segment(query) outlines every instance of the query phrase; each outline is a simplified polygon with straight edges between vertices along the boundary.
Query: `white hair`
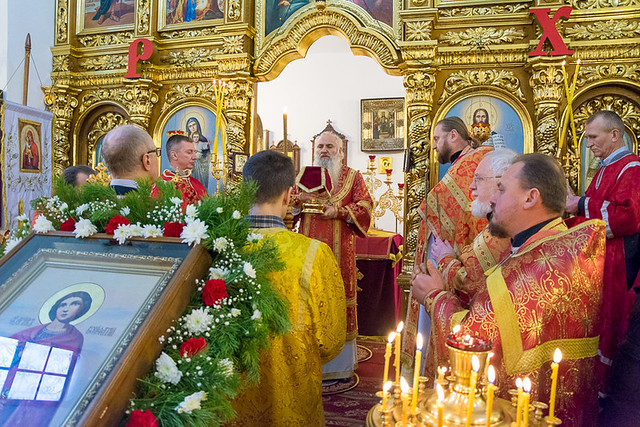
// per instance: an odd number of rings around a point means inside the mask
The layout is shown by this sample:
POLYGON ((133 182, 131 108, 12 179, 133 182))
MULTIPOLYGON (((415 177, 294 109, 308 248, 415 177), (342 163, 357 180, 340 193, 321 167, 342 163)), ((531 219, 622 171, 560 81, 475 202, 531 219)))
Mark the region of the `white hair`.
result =
POLYGON ((495 176, 501 176, 511 165, 514 159, 518 154, 512 150, 505 148, 495 149, 487 154, 485 155, 485 159, 489 159, 490 167, 495 176))

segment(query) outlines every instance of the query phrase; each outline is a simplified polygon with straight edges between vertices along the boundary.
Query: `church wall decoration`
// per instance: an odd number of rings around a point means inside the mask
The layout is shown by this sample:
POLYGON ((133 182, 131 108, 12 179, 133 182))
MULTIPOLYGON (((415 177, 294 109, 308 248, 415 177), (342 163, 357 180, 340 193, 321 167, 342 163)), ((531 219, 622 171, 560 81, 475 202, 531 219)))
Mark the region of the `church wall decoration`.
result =
POLYGON ((76 28, 78 34, 100 33, 105 31, 119 31, 129 29, 133 29, 135 16, 136 0, 78 0, 77 5, 77 19, 76 28))
POLYGON ((396 151, 402 151, 404 148, 404 98, 387 98, 383 99, 361 99, 361 150, 367 152, 396 151))
POLYGON ((201 27, 210 25, 212 20, 220 20, 224 18, 225 4, 225 0, 169 0, 164 2, 159 2, 158 27, 161 30, 167 30, 188 27, 201 27))
POLYGON ((18 207, 21 200, 24 205, 24 212, 30 216, 34 214, 29 201, 43 196, 51 194, 52 170, 51 145, 52 138, 51 125, 52 117, 51 113, 8 101, 3 101, 4 115, 4 124, 2 146, 2 168, 3 220, 2 227, 6 229, 17 227, 18 207))
POLYGON ((204 248, 184 245, 177 239, 148 242, 133 242, 128 245, 111 245, 106 234, 77 240, 70 232, 53 235, 32 234, 24 240, 18 250, 5 257, 0 272, 0 292, 7 297, 0 302, 0 340, 3 350, 0 360, 0 382, 7 394, 3 400, 6 413, 0 407, 0 419, 11 424, 11 416, 24 416, 24 411, 29 411, 33 425, 78 425, 117 424, 121 418, 130 396, 121 389, 133 389, 138 378, 142 377, 155 358, 148 352, 148 347, 159 348, 157 338, 183 310, 194 287, 194 277, 201 277, 208 269, 211 258, 204 248), (39 344, 37 332, 54 321, 68 324, 65 332, 57 338, 56 344, 39 344), (76 314, 65 316, 59 307, 65 304, 73 307, 72 302, 81 307, 76 314), (18 340, 28 338, 30 342, 18 357, 18 340), (106 409, 111 410, 103 420, 106 409))

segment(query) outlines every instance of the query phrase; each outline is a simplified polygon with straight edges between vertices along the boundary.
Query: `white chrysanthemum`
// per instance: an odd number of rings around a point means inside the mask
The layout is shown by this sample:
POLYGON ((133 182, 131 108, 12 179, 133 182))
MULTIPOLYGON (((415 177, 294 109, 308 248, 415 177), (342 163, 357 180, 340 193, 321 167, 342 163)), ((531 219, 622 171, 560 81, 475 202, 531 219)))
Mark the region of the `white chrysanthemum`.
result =
POLYGON ((247 237, 247 241, 250 242, 258 241, 262 239, 263 238, 262 234, 258 233, 249 233, 249 234, 247 237))
POLYGON ((251 317, 252 320, 258 320, 262 318, 261 312, 258 310, 254 310, 253 315, 251 317))
POLYGON ((59 211, 64 211, 68 209, 68 204, 66 202, 62 202, 60 206, 59 207, 59 211))
POLYGON ((89 205, 85 203, 86 204, 79 205, 76 209, 76 214, 79 216, 83 214, 88 208, 89 210, 89 205))
POLYGON ((223 208, 221 207, 219 207, 216 209, 217 213, 223 213, 223 208))
POLYGON ((229 241, 224 237, 219 237, 214 240, 213 245, 213 249, 217 252, 224 252, 227 248, 229 244, 229 241))
POLYGON ((130 208, 127 206, 126 206, 122 208, 121 207, 120 212, 121 216, 125 217, 129 215, 130 213, 130 208))
POLYGON ((183 200, 177 197, 173 197, 169 200, 175 205, 181 205, 183 200))
POLYGON ((232 218, 238 220, 242 218, 242 217, 241 213, 237 210, 234 210, 233 215, 232 213, 232 218))
POLYGON ((240 315, 241 314, 241 310, 234 308, 232 308, 230 313, 232 317, 236 317, 240 315))
POLYGON ((55 230, 53 226, 51 221, 50 221, 43 215, 39 215, 36 219, 33 225, 33 230, 37 233, 46 233, 55 230))
POLYGON ((246 275, 252 278, 256 278, 256 272, 252 265, 248 262, 244 262, 243 270, 246 275))
POLYGON ((213 322, 213 317, 206 308, 202 308, 198 309, 193 309, 191 313, 185 316, 185 326, 191 333, 195 334, 199 334, 204 332, 208 330, 209 326, 213 322))
POLYGON ((188 204, 185 211, 185 215, 186 217, 194 220, 198 212, 196 206, 192 204, 188 204))
POLYGON ((208 226, 204 222, 199 219, 194 219, 196 220, 188 221, 181 234, 182 242, 190 245, 194 244, 198 244, 207 236, 208 226))
POLYGON ((3 255, 4 254, 6 254, 18 244, 22 239, 14 238, 7 240, 4 251, 3 255))
POLYGON ((140 223, 139 222, 135 224, 130 224, 129 227, 130 236, 143 236, 143 229, 140 223))
POLYGON ((168 355, 163 352, 160 356, 156 361, 156 369, 155 376, 164 382, 168 382, 176 385, 180 380, 182 376, 182 372, 178 369, 176 364, 174 360, 168 355))
POLYGON ((124 244, 126 241, 130 236, 130 228, 126 225, 121 225, 115 230, 114 231, 113 238, 118 241, 120 245, 124 244))
POLYGON ((80 219, 75 225, 74 231, 76 238, 88 237, 96 233, 97 229, 95 225, 93 225, 89 219, 80 219))
POLYGON ((16 218, 18 222, 23 221, 28 221, 29 219, 27 215, 25 214, 21 214, 23 215, 20 215, 16 218))
POLYGON ((145 238, 160 237, 163 235, 163 231, 159 226, 153 225, 144 225, 142 228, 142 234, 145 238))
POLYGON ((224 268, 218 267, 211 267, 209 270, 209 278, 213 280, 218 279, 224 279, 227 274, 228 274, 228 270, 224 268))
POLYGON ((228 376, 232 375, 234 370, 234 365, 233 363, 230 359, 226 358, 219 361, 219 365, 222 369, 224 373, 228 376))
POLYGON ((178 413, 186 413, 191 414, 193 410, 201 409, 201 402, 207 399, 207 395, 204 391, 200 391, 185 397, 183 401, 175 408, 178 413))

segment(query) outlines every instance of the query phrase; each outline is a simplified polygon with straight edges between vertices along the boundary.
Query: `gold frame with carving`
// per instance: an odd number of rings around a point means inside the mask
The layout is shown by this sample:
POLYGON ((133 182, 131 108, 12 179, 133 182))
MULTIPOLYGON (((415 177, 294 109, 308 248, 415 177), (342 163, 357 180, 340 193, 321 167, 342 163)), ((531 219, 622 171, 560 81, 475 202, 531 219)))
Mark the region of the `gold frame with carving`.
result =
POLYGON ((213 27, 224 23, 224 16, 227 0, 225 0, 224 7, 222 11, 223 16, 218 18, 208 19, 210 20, 193 21, 169 24, 166 23, 166 2, 159 2, 158 5, 157 27, 158 31, 164 31, 179 30, 191 28, 213 27))
POLYGON ((134 12, 134 18, 132 23, 93 28, 85 28, 84 22, 86 11, 86 0, 76 0, 76 34, 78 35, 99 34, 112 32, 133 30, 135 26, 135 17, 137 13, 137 0, 133 0, 134 12))

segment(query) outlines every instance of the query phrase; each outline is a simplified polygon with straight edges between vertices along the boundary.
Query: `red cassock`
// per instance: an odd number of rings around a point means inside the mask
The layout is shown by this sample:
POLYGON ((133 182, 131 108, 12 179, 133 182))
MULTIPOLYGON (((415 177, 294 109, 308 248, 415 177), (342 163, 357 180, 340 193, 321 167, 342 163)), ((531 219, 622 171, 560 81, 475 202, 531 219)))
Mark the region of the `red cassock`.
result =
MULTIPOLYGON (((584 208, 580 215, 588 219, 596 218, 605 220, 607 236, 603 288, 603 319, 599 350, 602 364, 598 368, 601 373, 601 381, 606 381, 606 374, 619 344, 625 337, 631 310, 635 301, 636 293, 628 289, 637 278, 627 276, 625 265, 625 240, 640 232, 640 157, 630 152, 611 163, 599 169, 585 193, 584 208)), ((639 250, 637 240, 635 240, 635 250, 639 250)), ((635 275, 637 275, 637 260, 635 260, 635 275)))
POLYGON ((340 266, 345 288, 347 311, 347 341, 355 339, 358 332, 356 294, 357 284, 355 254, 355 235, 365 237, 370 225, 373 204, 362 175, 356 170, 343 166, 337 183, 333 183, 329 203, 338 209, 338 217, 332 220, 322 219, 318 214, 302 214, 299 231, 304 235, 324 242, 331 248, 340 266))
MULTIPOLYGON (((173 181, 176 187, 182 194, 183 198, 182 209, 184 210, 188 204, 192 204, 195 203, 207 195, 206 189, 200 181, 190 176, 184 177, 180 176, 176 176, 175 172, 168 170, 164 170, 161 176, 164 181, 173 181)), ((159 193, 155 185, 152 190, 152 196, 156 196, 159 193)))
MULTIPOLYGON (((463 306, 455 294, 441 290, 431 291, 425 299, 425 308, 433 319, 432 336, 435 345, 429 350, 429 357, 438 359, 443 365, 446 339, 455 325, 462 325, 461 333, 492 340, 494 356, 491 362, 496 369, 496 383, 501 398, 510 399, 508 389, 515 389, 515 379, 528 376, 532 380, 531 400, 549 403, 551 383, 551 363, 555 349, 559 348, 564 355, 559 370, 556 404, 556 415, 561 418, 563 426, 595 426, 598 410, 598 383, 592 379, 597 358, 605 243, 605 224, 600 220, 587 221, 568 230, 560 218, 556 218, 527 240, 515 253, 487 272, 487 287, 476 294, 469 307, 463 306)), ((426 372, 427 377, 434 378, 435 372, 426 372)))

